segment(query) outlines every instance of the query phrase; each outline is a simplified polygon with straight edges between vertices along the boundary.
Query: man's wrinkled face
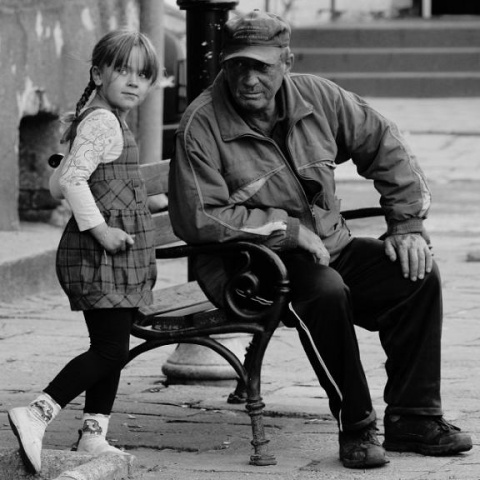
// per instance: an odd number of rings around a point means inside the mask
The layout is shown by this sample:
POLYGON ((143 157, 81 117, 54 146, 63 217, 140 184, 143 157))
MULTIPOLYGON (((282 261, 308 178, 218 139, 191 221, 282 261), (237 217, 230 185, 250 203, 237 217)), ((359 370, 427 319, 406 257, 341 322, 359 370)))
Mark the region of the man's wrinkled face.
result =
POLYGON ((237 57, 226 61, 223 66, 229 88, 232 95, 239 108, 248 113, 256 114, 269 111, 275 105, 275 96, 281 86, 284 76, 289 70, 289 64, 281 60, 274 64, 269 64, 245 57, 237 57))

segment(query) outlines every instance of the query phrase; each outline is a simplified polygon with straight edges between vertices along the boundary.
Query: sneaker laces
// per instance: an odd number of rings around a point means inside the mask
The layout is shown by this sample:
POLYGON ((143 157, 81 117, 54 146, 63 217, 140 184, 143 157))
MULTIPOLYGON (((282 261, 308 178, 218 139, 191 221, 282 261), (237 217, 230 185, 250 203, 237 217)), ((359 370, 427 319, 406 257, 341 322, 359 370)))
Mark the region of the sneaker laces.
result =
POLYGON ((448 422, 442 417, 434 418, 434 422, 440 427, 440 429, 446 432, 456 431, 460 431, 460 428, 453 425, 448 422))
POLYGON ((362 433, 360 437, 362 441, 367 441, 365 442, 373 444, 377 445, 380 445, 380 442, 378 441, 377 434, 378 429, 376 425, 372 423, 372 425, 365 428, 362 433))
POLYGON ((371 423, 373 424, 367 426, 361 430, 357 431, 349 432, 345 432, 345 437, 344 438, 348 443, 352 442, 356 443, 358 442, 380 446, 381 445, 377 437, 377 433, 378 429, 375 423, 371 423))

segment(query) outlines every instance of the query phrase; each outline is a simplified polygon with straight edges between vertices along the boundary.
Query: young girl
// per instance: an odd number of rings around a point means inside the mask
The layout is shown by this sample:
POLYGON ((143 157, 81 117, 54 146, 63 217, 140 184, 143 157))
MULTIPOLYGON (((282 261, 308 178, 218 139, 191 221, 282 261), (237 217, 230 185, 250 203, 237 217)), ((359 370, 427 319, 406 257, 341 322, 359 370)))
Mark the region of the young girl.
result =
POLYGON ((137 309, 151 302, 156 270, 151 217, 146 205, 146 193, 139 173, 137 148, 132 134, 125 123, 127 113, 142 102, 157 79, 159 71, 158 59, 150 41, 141 33, 124 30, 116 30, 104 36, 94 47, 89 81, 63 138, 71 146, 62 164, 57 186, 53 181, 52 192, 60 190, 70 205, 73 215, 65 228, 57 253, 57 274, 62 287, 68 296, 72 310, 83 311, 90 339, 89 350, 70 361, 36 399, 28 407, 17 407, 9 411, 10 424, 19 441, 21 453, 27 467, 34 472, 40 472, 42 441, 46 427, 64 406, 85 391, 84 415, 77 450, 95 455, 106 452, 124 453, 108 444, 105 438, 122 368, 128 358, 130 329, 137 309))

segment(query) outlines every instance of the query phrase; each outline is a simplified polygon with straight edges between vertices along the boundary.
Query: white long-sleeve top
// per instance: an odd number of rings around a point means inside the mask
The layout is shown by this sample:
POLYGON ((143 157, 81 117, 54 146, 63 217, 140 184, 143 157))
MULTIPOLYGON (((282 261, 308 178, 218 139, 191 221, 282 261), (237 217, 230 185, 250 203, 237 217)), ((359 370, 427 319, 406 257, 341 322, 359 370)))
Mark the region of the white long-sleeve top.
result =
POLYGON ((96 204, 88 184, 88 180, 100 163, 109 163, 115 160, 121 155, 123 148, 123 136, 119 120, 111 111, 104 109, 96 109, 82 120, 77 127, 77 133, 70 150, 50 179, 50 193, 57 199, 65 198, 69 204, 80 231, 88 230, 97 226, 105 221, 96 204))

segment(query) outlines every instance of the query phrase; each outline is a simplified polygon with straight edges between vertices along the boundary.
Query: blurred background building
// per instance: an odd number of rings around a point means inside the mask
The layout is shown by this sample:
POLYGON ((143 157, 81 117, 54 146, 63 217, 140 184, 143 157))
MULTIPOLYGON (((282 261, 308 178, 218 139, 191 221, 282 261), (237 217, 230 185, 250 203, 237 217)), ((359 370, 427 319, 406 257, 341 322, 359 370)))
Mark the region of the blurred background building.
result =
POLYGON ((402 17, 421 18, 430 18, 434 16, 453 15, 480 15, 480 3, 476 0, 342 0, 239 0, 238 10, 247 11, 257 8, 276 13, 285 17, 295 27, 317 26, 321 24, 335 20, 358 22, 402 17))

